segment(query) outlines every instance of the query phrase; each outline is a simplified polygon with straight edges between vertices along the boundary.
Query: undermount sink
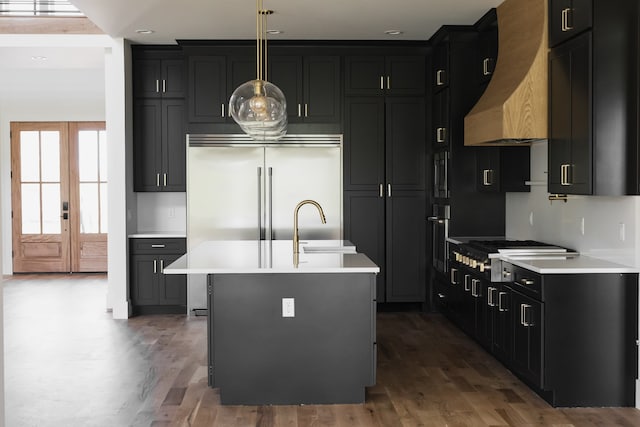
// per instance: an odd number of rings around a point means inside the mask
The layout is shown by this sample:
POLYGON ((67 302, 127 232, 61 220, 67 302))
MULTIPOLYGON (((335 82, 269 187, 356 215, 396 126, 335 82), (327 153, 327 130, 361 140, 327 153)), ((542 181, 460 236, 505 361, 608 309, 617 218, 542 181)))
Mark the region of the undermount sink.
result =
POLYGON ((356 246, 350 243, 352 242, 336 240, 338 241, 327 241, 301 241, 300 246, 303 252, 308 254, 317 253, 356 253, 356 246))

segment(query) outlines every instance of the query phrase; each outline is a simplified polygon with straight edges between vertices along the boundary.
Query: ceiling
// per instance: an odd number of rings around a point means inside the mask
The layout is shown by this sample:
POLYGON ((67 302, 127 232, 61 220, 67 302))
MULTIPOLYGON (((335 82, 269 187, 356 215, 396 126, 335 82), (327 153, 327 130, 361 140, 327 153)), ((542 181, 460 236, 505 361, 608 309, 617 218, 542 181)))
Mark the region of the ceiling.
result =
MULTIPOLYGON (((268 28, 284 31, 282 35, 268 36, 271 39, 361 40, 427 40, 442 24, 472 24, 489 9, 500 4, 502 0, 274 0, 264 0, 264 8, 272 9, 275 13, 268 18, 268 28), (384 30, 401 30, 403 34, 396 36, 386 35, 384 30)), ((106 33, 113 37, 129 39, 137 43, 152 44, 171 44, 180 39, 255 39, 255 15, 256 5, 254 0, 127 0, 96 1, 92 0, 71 0, 85 15, 106 33), (142 35, 135 32, 141 29, 153 30, 154 34, 142 35)))

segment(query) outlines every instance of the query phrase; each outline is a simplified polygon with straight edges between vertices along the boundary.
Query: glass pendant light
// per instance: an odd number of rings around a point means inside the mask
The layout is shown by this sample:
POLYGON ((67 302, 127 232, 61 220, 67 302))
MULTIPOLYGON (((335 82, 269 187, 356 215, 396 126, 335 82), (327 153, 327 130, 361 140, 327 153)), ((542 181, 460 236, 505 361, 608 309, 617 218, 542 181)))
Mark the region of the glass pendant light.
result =
POLYGON ((281 90, 275 85, 267 81, 266 76, 267 62, 266 17, 274 11, 262 9, 263 0, 256 0, 257 13, 256 28, 257 37, 256 44, 256 72, 256 79, 244 83, 234 90, 229 102, 229 110, 231 115, 245 133, 255 140, 278 140, 286 133, 288 121, 287 116, 286 100, 281 90))

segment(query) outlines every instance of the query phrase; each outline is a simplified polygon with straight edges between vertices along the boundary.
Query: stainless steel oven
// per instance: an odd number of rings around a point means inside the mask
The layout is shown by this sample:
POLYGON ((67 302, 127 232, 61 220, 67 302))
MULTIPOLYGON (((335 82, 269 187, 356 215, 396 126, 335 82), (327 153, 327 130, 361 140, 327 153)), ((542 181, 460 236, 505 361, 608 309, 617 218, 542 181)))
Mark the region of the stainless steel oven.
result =
POLYGON ((428 218, 432 225, 433 250, 432 248, 433 255, 432 264, 435 270, 444 273, 448 270, 448 244, 447 240, 450 215, 450 205, 443 205, 437 204, 433 206, 433 215, 428 218))

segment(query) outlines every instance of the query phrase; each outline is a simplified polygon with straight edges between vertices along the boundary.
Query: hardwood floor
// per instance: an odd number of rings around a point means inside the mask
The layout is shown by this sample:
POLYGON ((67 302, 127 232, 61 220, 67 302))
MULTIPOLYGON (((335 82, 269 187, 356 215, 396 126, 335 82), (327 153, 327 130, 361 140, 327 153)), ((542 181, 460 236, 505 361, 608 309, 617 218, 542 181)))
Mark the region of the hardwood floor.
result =
POLYGON ((142 316, 124 320, 113 320, 105 310, 106 282, 104 275, 14 276, 4 282, 6 421, 8 427, 37 426, 314 426, 545 426, 580 427, 603 426, 640 426, 640 411, 632 408, 608 408, 554 409, 521 383, 494 359, 439 315, 415 313, 379 313, 378 318, 378 356, 377 385, 369 389, 365 405, 247 406, 220 406, 218 390, 208 388, 206 377, 206 323, 204 318, 188 319, 184 316, 142 316))

